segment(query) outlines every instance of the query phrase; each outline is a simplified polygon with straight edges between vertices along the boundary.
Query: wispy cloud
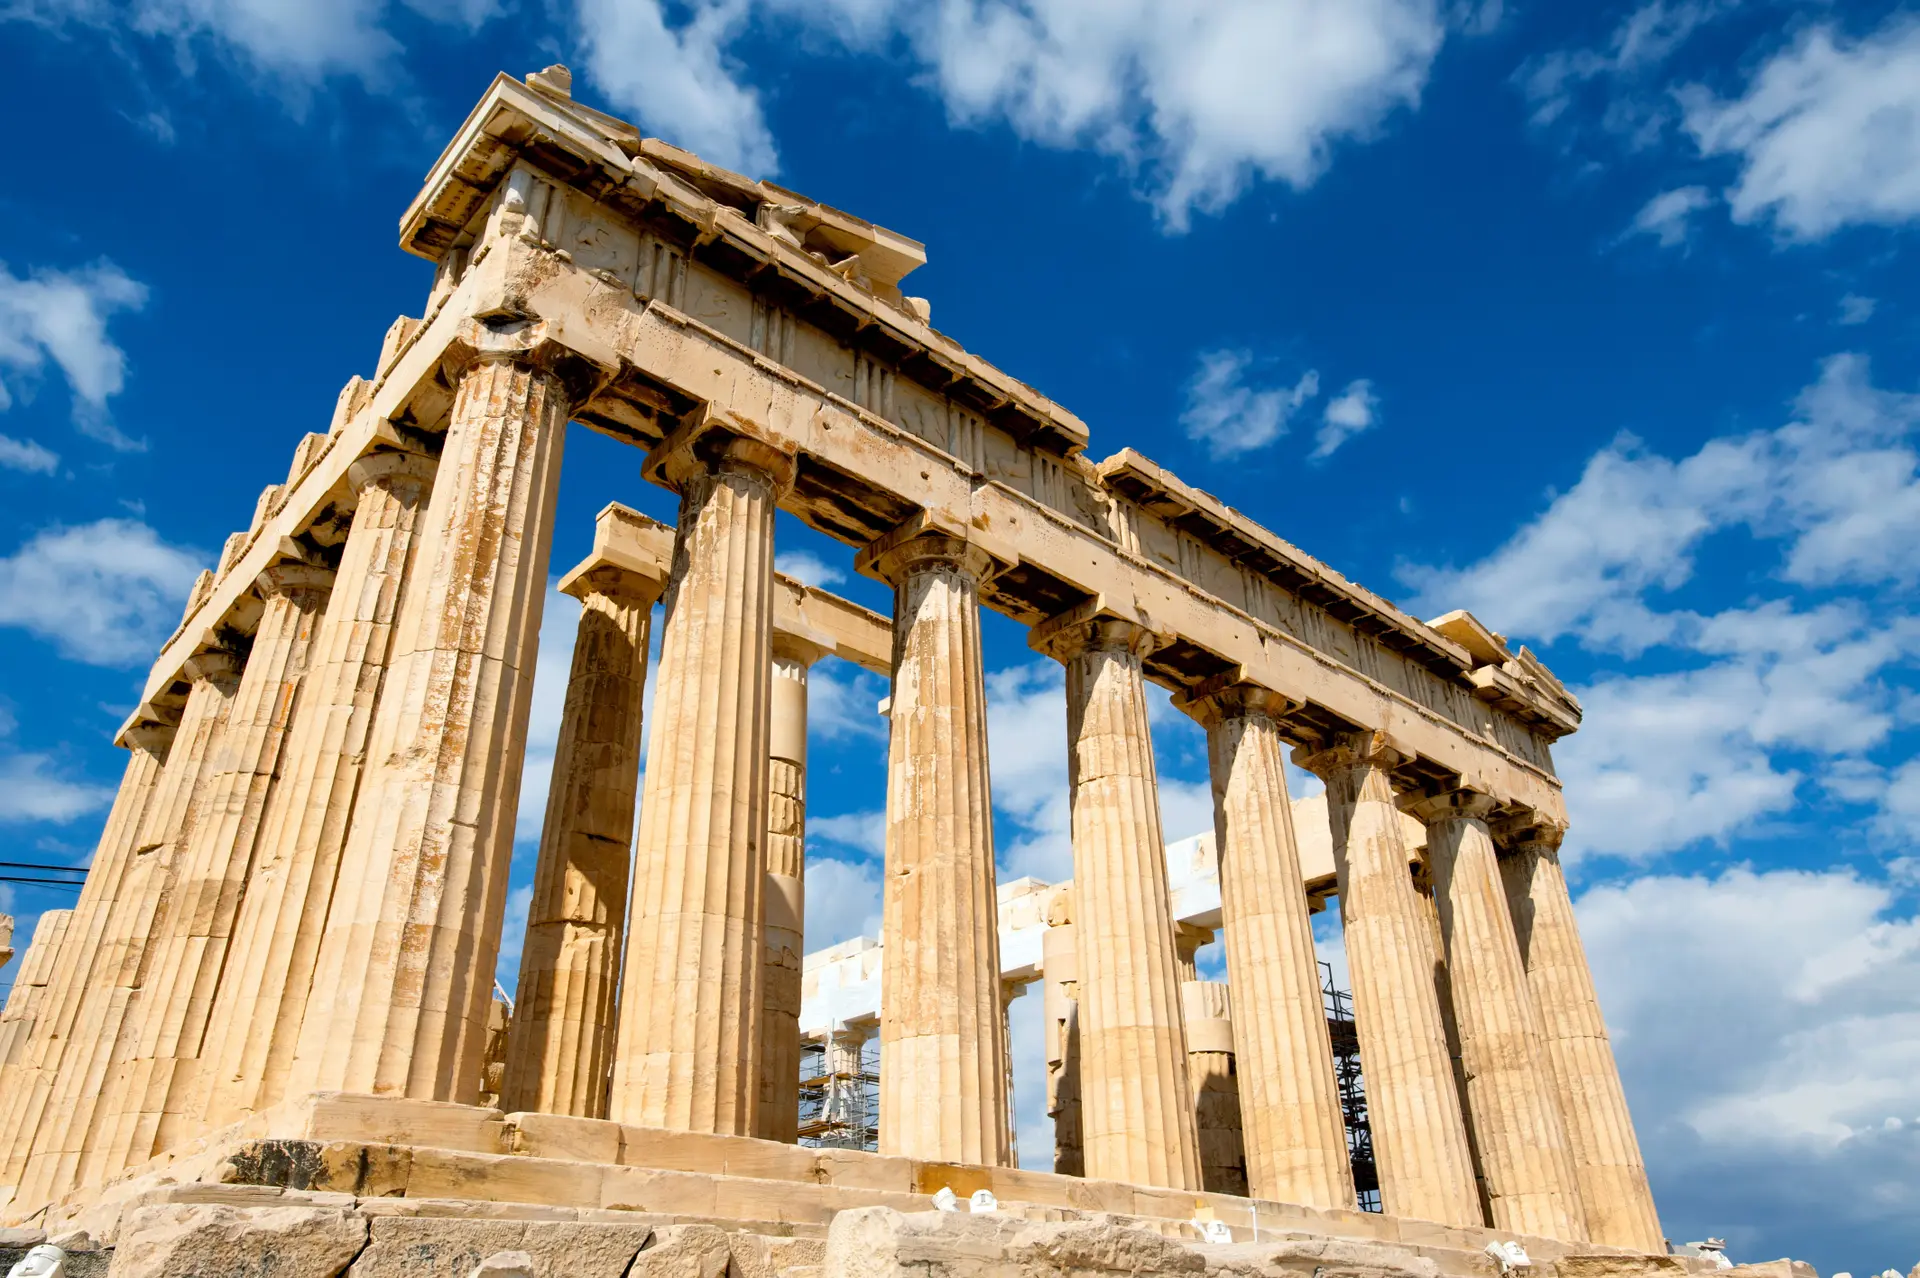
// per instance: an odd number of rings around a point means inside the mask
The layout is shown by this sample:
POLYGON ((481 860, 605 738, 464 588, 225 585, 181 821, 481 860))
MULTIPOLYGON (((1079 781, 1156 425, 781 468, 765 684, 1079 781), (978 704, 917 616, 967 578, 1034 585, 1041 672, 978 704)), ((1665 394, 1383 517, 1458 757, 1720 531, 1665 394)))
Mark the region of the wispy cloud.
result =
POLYGON ((108 322, 117 312, 142 310, 148 298, 147 288, 105 259, 74 271, 39 269, 19 277, 0 264, 0 410, 9 407, 15 395, 31 391, 49 360, 59 368, 71 390, 73 419, 77 429, 120 450, 138 450, 145 445, 123 434, 112 422, 107 401, 123 389, 127 370, 126 353, 107 335, 108 322))
POLYGON ((105 519, 84 525, 43 528, 10 556, 0 557, 0 624, 21 628, 53 644, 65 657, 97 665, 130 666, 150 659, 155 648, 175 626, 186 595, 207 557, 163 541, 153 529, 135 520, 105 519))
POLYGON ((1359 379, 1349 383, 1345 389, 1326 406, 1310 458, 1317 459, 1329 457, 1349 439, 1374 427, 1379 421, 1379 399, 1369 379, 1359 379))
POLYGON ((1187 403, 1180 420, 1188 438, 1205 445, 1212 457, 1228 458, 1266 446, 1286 433, 1292 416, 1319 392, 1319 374, 1310 369, 1290 385, 1265 381, 1260 364, 1248 350, 1217 350, 1200 355, 1198 368, 1186 387, 1187 403))

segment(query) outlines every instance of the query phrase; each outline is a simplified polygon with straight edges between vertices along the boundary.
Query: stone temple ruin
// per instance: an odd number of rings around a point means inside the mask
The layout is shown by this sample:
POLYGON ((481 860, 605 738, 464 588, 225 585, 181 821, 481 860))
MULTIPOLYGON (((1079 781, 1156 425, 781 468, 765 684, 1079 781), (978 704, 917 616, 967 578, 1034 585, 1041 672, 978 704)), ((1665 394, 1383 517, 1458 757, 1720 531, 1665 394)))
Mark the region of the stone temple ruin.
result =
POLYGON ((128 765, 76 908, 42 920, 0 1033, 0 1217, 117 1245, 115 1273, 181 1272, 168 1248, 277 1259, 247 1273, 465 1273, 498 1250, 544 1274, 1152 1273, 1227 1268, 1493 1274, 1489 1243, 1519 1242, 1537 1273, 1682 1273, 1707 1263, 1668 1257, 1556 853, 1567 819, 1549 748, 1579 724, 1579 706, 1547 669, 1463 612, 1420 622, 1130 449, 1092 462, 1085 423, 931 327, 929 303, 900 291, 923 246, 792 192, 725 171, 573 101, 564 68, 490 86, 401 220, 401 246, 437 264, 424 315, 391 326, 370 381, 355 377, 198 586, 119 737, 128 765), (633 444, 643 477, 680 494, 677 528, 610 506, 564 587, 583 602, 510 1028, 491 996, 567 423, 633 444), (802 962, 807 668, 831 655, 890 676, 883 936, 802 962), (980 608, 1028 625, 1033 648, 1065 666, 1074 870, 1072 885, 995 884, 980 608), (1343 921, 1381 1212, 1360 1212, 1308 916, 1334 897, 1343 921), (1217 826, 1166 868, 1146 707, 1152 681, 1208 731, 1217 826), (1011 1167, 1006 999, 1045 979, 1058 1170, 1011 1167), (773 572, 776 508, 857 549, 860 570, 893 586, 890 620, 773 572), (875 1092, 874 1151, 836 1146, 830 1093, 800 1119, 805 1054, 826 1079, 862 1076, 875 1092), (663 632, 643 785, 641 700, 656 602, 663 632), (1232 993, 1193 979, 1199 933, 1222 937, 1232 993), (925 1214, 939 1190, 991 1192, 998 1211, 925 1214), (1288 753, 1327 787, 1296 810, 1282 768, 1288 753), (1204 1118, 1231 1091, 1232 1123, 1204 1118))

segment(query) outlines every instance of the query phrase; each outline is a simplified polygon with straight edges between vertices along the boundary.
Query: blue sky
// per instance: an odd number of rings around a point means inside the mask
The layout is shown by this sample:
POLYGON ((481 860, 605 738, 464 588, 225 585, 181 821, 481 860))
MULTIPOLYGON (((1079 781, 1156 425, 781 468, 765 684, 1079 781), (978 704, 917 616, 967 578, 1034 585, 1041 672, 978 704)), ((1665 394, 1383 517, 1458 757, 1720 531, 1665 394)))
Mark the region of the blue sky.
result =
MULTIPOLYGON (((930 263, 908 281, 945 331, 1080 414, 1099 457, 1132 445, 1424 617, 1461 606, 1540 652, 1586 703, 1586 728, 1557 751, 1575 823, 1568 847, 1589 945, 1670 1236, 1726 1235, 1735 1255, 1871 1273, 1920 1261, 1920 693, 1916 693, 1920 394, 1920 13, 1902 5, 1703 0, 1588 5, 1410 0, 718 0, 16 0, 0 10, 11 153, 0 178, 0 654, 0 823, 15 859, 85 860, 121 765, 108 740, 190 585, 352 374, 369 372, 388 322, 423 306, 429 268, 395 248, 395 224, 427 167, 494 72, 570 63, 578 96, 704 154, 925 240, 930 263)), ((883 754, 877 682, 823 665, 815 678, 810 941, 851 936, 875 917, 883 754)), ((1065 876, 1064 728, 1058 677, 1010 622, 987 620, 1002 871, 1065 876)), ((593 511, 614 498, 672 517, 623 448, 580 431, 569 439, 554 568, 585 552, 593 511)), ((515 882, 526 881, 572 620, 559 598, 545 633, 515 882)), ((1162 705, 1155 722, 1169 832, 1188 834, 1209 820, 1200 734, 1162 705)), ((884 605, 841 548, 783 520, 781 552, 839 590, 884 605)), ((1031 1067, 1021 1142, 1031 1163, 1048 1144, 1031 1067)), ((0 886, 25 926, 59 894, 0 886)), ((1037 998, 1018 1035, 1033 1060, 1037 998)))

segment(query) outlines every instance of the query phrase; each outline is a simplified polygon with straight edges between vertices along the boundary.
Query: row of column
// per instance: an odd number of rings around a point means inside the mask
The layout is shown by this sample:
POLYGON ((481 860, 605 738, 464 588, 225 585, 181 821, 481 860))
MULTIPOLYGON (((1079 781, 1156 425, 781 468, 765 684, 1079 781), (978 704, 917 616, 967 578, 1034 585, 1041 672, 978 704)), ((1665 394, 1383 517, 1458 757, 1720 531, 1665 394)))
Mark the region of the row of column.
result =
MULTIPOLYGON (((769 610, 773 514, 791 462, 752 438, 719 431, 667 442, 649 469, 683 494, 650 756, 631 899, 625 987, 651 992, 619 1009, 607 1102, 508 1071, 516 1101, 644 1124, 792 1138, 803 836, 804 731, 771 703, 804 687, 806 654, 773 661, 769 610), (661 1017, 662 997, 694 1014, 661 1017)), ((1575 1239, 1589 1234, 1588 1180, 1632 1209, 1593 1228, 1604 1242, 1660 1243, 1617 1081, 1593 1016, 1555 1013, 1581 1041, 1579 1082, 1564 1086, 1534 994, 1593 1008, 1568 904, 1552 900, 1516 932, 1485 822, 1492 803, 1462 791, 1427 803, 1440 929, 1467 1065, 1466 1108, 1453 1080, 1424 908, 1411 879, 1385 747, 1364 737, 1303 759, 1327 779, 1385 1207, 1399 1214, 1575 1239), (1521 949, 1543 916, 1552 934, 1531 969, 1521 949), (1565 1108, 1581 1111, 1577 1142, 1563 1130, 1565 1108)), ((884 1151, 983 1164, 1007 1160, 1008 1129, 978 607, 991 561, 963 538, 911 524, 865 550, 860 565, 896 588, 883 918, 881 1125, 884 1151)), ((1031 642, 1066 666, 1075 881, 1078 1154, 1087 1175, 1189 1189, 1204 1184, 1177 948, 1168 895, 1142 662, 1155 639, 1144 627, 1087 609, 1040 625, 1031 642)), ((1229 972, 1241 1014, 1232 1019, 1249 1187, 1257 1195, 1331 1208, 1353 1204, 1352 1181, 1284 776, 1283 698, 1244 682, 1225 682, 1179 701, 1209 731, 1229 972)), ((577 1030, 542 984, 546 949, 529 941, 517 1035, 528 1041, 595 1040, 585 1077, 607 1077, 605 1036, 577 1030)), ((561 849, 574 825, 551 806, 529 938, 560 919, 542 904, 583 867, 561 849)), ((626 781, 605 837, 615 846, 633 820, 631 743, 611 753, 626 781)), ((612 997, 606 918, 595 917, 598 971, 586 985, 612 997)), ((644 633, 627 624, 625 684, 644 682, 644 633)), ((584 774, 564 762, 555 769, 556 806, 584 774)), ((618 900, 618 885, 566 899, 618 900)), ((585 1024, 613 1024, 603 1000, 585 1024)), ((637 705, 624 720, 637 743, 637 705)))
MULTIPOLYGON (((100 889, 75 912, 80 964, 0 1131, 24 1201, 104 1178, 203 1127, 311 1089, 472 1100, 481 1069, 564 424, 577 387, 535 329, 475 327, 454 369, 456 396, 439 466, 407 453, 357 464, 359 504, 336 570, 305 562, 269 570, 250 652, 203 651, 177 725, 142 728, 101 849, 100 889)), ((524 1019, 550 1028, 509 1049, 509 1100, 666 1128, 786 1136, 777 1063, 796 1009, 803 748, 771 765, 773 513, 793 474, 793 458, 728 423, 700 417, 653 452, 646 471, 682 495, 632 882, 625 882, 651 593, 588 587, 521 988, 524 1019), (624 940, 626 997, 614 1013, 612 963, 624 940)), ((994 564, 963 537, 914 523, 867 548, 860 562, 896 590, 885 879, 881 1129, 887 1152, 994 1165, 1010 1154, 978 594, 994 564)), ((1467 1102, 1494 1224, 1574 1239, 1590 1228, 1584 1198, 1637 1199, 1643 1236, 1652 1211, 1556 864, 1538 843, 1506 880, 1527 903, 1517 932, 1480 797, 1460 791, 1427 802, 1436 898, 1467 1074, 1467 1102)), ((1079 609, 1035 628, 1033 644, 1066 666, 1075 881, 1082 1151, 1087 1175, 1189 1189, 1203 1184, 1143 674, 1155 637, 1135 623, 1079 609)), ((1286 792, 1277 693, 1234 682, 1181 699, 1209 731, 1249 1184, 1255 1195, 1321 1206, 1350 1206, 1352 1189, 1286 792)), ((1377 738, 1358 738, 1303 760, 1326 779, 1386 1209, 1462 1225, 1481 1218, 1474 1172, 1389 778, 1394 761, 1377 738)))
POLYGON ((261 614, 250 640, 209 634, 185 667, 185 704, 174 714, 151 705, 124 737, 130 760, 32 1031, 0 1083, 0 1179, 18 1208, 103 1180, 195 1135, 306 1090, 342 1090, 473 1101, 480 1076, 564 427, 589 375, 531 324, 471 324, 453 345, 446 370, 455 398, 437 457, 403 449, 362 456, 346 471, 353 507, 343 544, 288 543, 255 583, 261 614))

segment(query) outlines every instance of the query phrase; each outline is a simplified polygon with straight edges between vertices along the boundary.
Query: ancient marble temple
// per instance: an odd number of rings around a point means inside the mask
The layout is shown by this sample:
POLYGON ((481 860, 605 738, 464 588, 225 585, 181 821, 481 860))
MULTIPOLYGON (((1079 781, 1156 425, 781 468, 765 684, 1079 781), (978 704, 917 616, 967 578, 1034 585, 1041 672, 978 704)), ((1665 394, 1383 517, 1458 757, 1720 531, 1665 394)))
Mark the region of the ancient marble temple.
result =
POLYGON ((394 321, 368 378, 354 377, 199 583, 119 736, 126 770, 77 906, 41 922, 0 1029, 0 1216, 81 1222, 125 1248, 152 1212, 325 1212, 365 1249, 315 1273, 361 1272, 426 1217, 627 1232, 623 1266, 710 1275, 713 1245, 753 1272, 851 1264, 832 1241, 877 1211, 924 1212, 937 1190, 990 1191, 1007 1220, 1060 1229, 1111 1212, 1155 1236, 1264 1241, 1279 1232, 1456 1258, 1517 1238, 1538 1264, 1598 1256, 1670 1266, 1557 854, 1567 818, 1550 746, 1578 726, 1580 707, 1543 664, 1462 612, 1420 622, 1127 447, 1094 461, 1089 425, 932 327, 929 301, 902 292, 922 245, 793 192, 724 170, 573 101, 564 68, 492 83, 400 221, 400 246, 437 267, 422 315, 394 321), (797 1144, 804 962, 807 675, 820 660, 849 660, 889 676, 884 905, 868 1037, 878 1041, 877 1151, 797 1144), (1038 904, 996 883, 980 611, 1010 616, 1064 669, 1074 878, 1038 904), (536 650, 550 570, 582 604, 510 1022, 493 996, 536 650), (1198 923, 1175 909, 1154 773, 1148 685, 1166 688, 1208 736, 1216 819, 1206 850, 1218 902, 1198 923), (633 478, 679 494, 673 527, 609 506, 585 563, 549 563, 566 437, 587 429, 633 445, 633 478), (1331 901, 1342 917, 1381 1212, 1360 1212, 1308 914, 1331 901), (1006 1000, 1044 972, 1053 1062, 1045 1086, 1063 1123, 1054 1172, 1012 1168, 1006 1000), (847 545, 859 570, 892 587, 890 618, 780 577, 773 569, 777 510, 847 545), (1289 759, 1325 780, 1325 800, 1298 807, 1286 792, 1289 759), (1193 946, 1219 936, 1227 986, 1197 980, 1193 946), (654 639, 657 695, 641 713, 654 639))

